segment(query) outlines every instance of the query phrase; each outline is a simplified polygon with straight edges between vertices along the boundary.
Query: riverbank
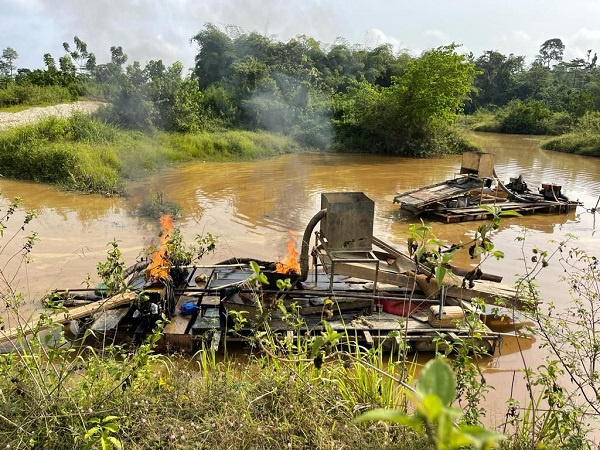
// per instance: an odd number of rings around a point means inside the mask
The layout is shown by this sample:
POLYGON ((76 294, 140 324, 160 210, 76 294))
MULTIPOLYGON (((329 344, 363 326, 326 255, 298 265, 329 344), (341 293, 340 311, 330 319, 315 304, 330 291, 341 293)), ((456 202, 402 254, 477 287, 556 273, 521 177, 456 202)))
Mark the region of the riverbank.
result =
MULTIPOLYGON (((488 133, 519 134, 533 136, 541 140, 540 147, 545 150, 550 150, 584 156, 600 157, 600 116, 594 113, 589 113, 580 118, 577 123, 567 126, 564 117, 558 116, 553 120, 559 124, 538 123, 530 118, 531 123, 527 124, 520 123, 520 127, 511 125, 511 121, 506 116, 507 112, 500 110, 495 113, 484 110, 480 110, 471 115, 463 116, 460 121, 460 126, 465 130, 488 133)), ((552 122, 549 118, 545 122, 552 122)))
MULTIPOLYGON (((222 130, 185 134, 156 131, 149 133, 121 129, 86 114, 81 109, 67 108, 63 106, 58 109, 45 109, 41 112, 31 111, 26 115, 19 116, 22 123, 37 121, 8 129, 0 133, 0 174, 6 177, 52 184, 65 189, 89 193, 100 193, 108 196, 126 194, 128 181, 138 179, 168 165, 196 160, 222 161, 251 160, 300 151, 301 146, 287 137, 270 133, 235 130, 222 130), (53 111, 59 111, 68 117, 49 116, 41 119, 53 111)), ((18 121, 14 119, 10 123, 5 120, 5 127, 18 121)), ((92 109, 98 105, 86 105, 92 109)))
MULTIPOLYGON (((380 406, 400 407, 405 396, 404 391, 396 387, 391 379, 338 359, 327 362, 319 370, 310 362, 289 362, 262 357, 218 361, 214 353, 206 350, 189 359, 154 354, 150 343, 134 349, 108 347, 95 351, 77 351, 79 358, 66 358, 66 349, 51 350, 50 362, 37 347, 25 359, 0 357, 2 389, 1 393, 0 444, 3 448, 42 448, 67 449, 89 447, 140 449, 145 448, 185 449, 202 448, 250 448, 254 449, 287 448, 367 448, 380 449, 403 448, 428 449, 424 438, 399 425, 370 423, 357 425, 352 421, 360 412, 380 406)), ((397 371, 391 365, 388 373, 397 371)))

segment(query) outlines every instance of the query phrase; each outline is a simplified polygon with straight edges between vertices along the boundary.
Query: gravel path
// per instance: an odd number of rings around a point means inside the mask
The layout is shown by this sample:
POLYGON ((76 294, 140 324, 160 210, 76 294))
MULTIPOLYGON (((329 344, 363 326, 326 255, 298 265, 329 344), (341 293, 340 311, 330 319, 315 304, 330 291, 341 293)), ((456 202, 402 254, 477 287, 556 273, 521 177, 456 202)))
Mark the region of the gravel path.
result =
POLYGON ((67 117, 76 112, 81 112, 91 114, 105 104, 101 102, 91 101, 77 101, 77 102, 66 104, 61 104, 45 107, 35 107, 15 113, 5 112, 0 112, 0 131, 22 125, 36 122, 44 118, 52 116, 63 117, 67 117))

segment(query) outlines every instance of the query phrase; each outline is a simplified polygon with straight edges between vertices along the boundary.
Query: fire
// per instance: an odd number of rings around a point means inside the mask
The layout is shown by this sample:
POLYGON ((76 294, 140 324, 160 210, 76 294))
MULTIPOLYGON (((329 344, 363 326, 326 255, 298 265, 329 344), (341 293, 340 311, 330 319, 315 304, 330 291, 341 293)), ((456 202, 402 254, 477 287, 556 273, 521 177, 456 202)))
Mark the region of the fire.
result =
POLYGON ((166 280, 169 276, 169 268, 170 262, 167 253, 167 244, 171 238, 174 227, 174 223, 170 214, 167 214, 160 217, 161 230, 160 235, 160 243, 152 255, 151 261, 146 270, 147 278, 154 280, 166 280))
POLYGON ((294 240, 295 234, 290 230, 290 238, 287 243, 288 252, 285 258, 280 262, 276 263, 276 268, 275 272, 279 273, 288 274, 300 274, 300 265, 298 260, 299 254, 296 249, 294 240))

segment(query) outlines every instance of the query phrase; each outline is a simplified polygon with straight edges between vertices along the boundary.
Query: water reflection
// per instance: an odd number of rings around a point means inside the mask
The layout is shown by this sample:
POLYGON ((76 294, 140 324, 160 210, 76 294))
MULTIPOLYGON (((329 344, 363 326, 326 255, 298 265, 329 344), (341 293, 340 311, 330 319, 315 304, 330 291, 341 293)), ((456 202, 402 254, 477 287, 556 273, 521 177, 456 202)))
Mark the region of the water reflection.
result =
MULTIPOLYGON (((130 185, 130 197, 123 199, 63 192, 47 186, 1 179, 0 186, 4 198, 23 197, 27 207, 39 210, 41 215, 34 225, 41 238, 31 268, 41 266, 44 270, 34 270, 37 282, 32 292, 37 293, 62 283, 78 285, 88 272, 94 274, 96 262, 104 257, 107 242, 117 238, 127 259, 132 260, 158 233, 158 223, 136 217, 137 208, 160 192, 165 201, 176 202, 182 209, 179 225, 185 238, 192 239, 199 233, 208 231, 221 237, 219 251, 214 260, 240 256, 273 259, 283 254, 289 230, 302 233, 307 222, 319 210, 321 192, 362 191, 376 202, 375 235, 404 248, 408 225, 420 221, 403 213, 391 202, 396 193, 453 177, 460 167, 460 155, 426 160, 368 155, 304 154, 288 155, 265 161, 224 163, 194 163, 162 172, 130 185)), ((592 208, 600 194, 600 160, 540 150, 536 140, 525 137, 474 133, 473 138, 487 151, 496 154, 496 170, 503 180, 521 173, 532 188, 545 181, 561 184, 565 193, 592 208)), ((549 239, 564 239, 569 232, 580 237, 579 243, 593 253, 600 253, 600 245, 595 237, 596 216, 579 207, 576 212, 565 215, 540 215, 506 219, 495 237, 496 246, 507 254, 503 262, 489 261, 487 271, 496 271, 511 282, 520 266, 522 247, 516 241, 523 229, 528 230, 528 246, 546 247, 549 239)), ((435 233, 447 242, 469 241, 478 223, 451 224, 434 224, 435 233)), ((459 254, 456 259, 463 265, 473 265, 467 254, 459 254)), ((555 285, 555 279, 540 279, 546 285, 555 285)))

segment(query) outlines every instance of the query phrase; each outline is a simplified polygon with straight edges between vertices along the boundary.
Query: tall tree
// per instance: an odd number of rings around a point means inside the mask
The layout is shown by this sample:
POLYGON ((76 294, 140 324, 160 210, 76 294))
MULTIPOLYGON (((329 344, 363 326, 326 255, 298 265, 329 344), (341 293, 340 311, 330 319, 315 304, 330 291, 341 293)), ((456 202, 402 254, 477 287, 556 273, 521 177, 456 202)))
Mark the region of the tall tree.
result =
POLYGON ((443 147, 452 145, 451 140, 446 140, 443 136, 449 136, 449 129, 461 112, 465 101, 472 88, 475 72, 474 63, 468 61, 466 57, 456 53, 456 44, 427 51, 419 58, 408 63, 404 74, 400 77, 393 77, 391 86, 387 88, 379 88, 363 81, 360 87, 338 100, 337 123, 341 138, 349 141, 349 145, 362 150, 377 151, 396 154, 417 155, 440 151, 443 147))
POLYGON ((476 68, 479 72, 475 80, 475 85, 476 93, 474 97, 475 107, 483 106, 491 104, 501 106, 506 104, 510 99, 514 89, 515 83, 515 75, 523 70, 524 61, 524 57, 511 54, 508 57, 496 51, 489 50, 483 53, 476 61, 476 68))
POLYGON ((561 39, 557 38, 553 38, 545 41, 541 46, 539 52, 538 59, 549 69, 552 61, 560 62, 563 58, 565 47, 561 39))
POLYGON ((96 58, 94 54, 88 51, 87 47, 87 43, 83 42, 78 36, 74 36, 75 49, 71 50, 69 43, 65 42, 63 43, 63 47, 69 56, 71 57, 80 73, 86 72, 91 72, 96 64, 96 58))
POLYGON ((212 84, 220 81, 231 75, 233 71, 232 65, 236 58, 232 40, 229 35, 219 29, 213 23, 207 23, 204 29, 192 38, 191 40, 196 42, 199 47, 199 51, 195 59, 195 67, 194 72, 198 80, 200 87, 204 89, 212 84))
POLYGON ((2 52, 2 56, 0 62, 0 69, 4 75, 12 77, 13 76, 13 72, 16 68, 14 61, 18 59, 18 55, 16 51, 10 47, 6 47, 2 52))

